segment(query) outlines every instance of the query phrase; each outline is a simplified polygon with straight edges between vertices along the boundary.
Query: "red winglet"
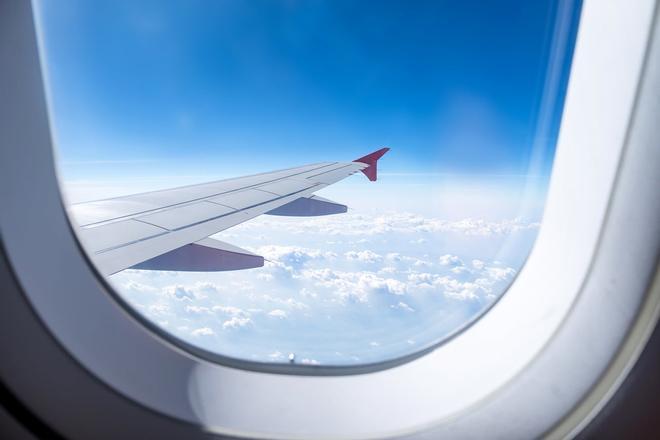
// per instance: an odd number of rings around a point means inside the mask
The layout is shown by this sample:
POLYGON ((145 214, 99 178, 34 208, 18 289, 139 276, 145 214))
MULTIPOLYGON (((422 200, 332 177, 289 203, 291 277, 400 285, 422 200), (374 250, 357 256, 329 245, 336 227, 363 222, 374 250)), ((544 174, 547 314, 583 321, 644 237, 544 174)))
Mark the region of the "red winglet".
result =
POLYGON ((386 147, 355 160, 352 162, 358 162, 370 165, 366 168, 361 170, 362 173, 365 174, 370 181, 377 181, 377 161, 386 153, 391 149, 386 147))

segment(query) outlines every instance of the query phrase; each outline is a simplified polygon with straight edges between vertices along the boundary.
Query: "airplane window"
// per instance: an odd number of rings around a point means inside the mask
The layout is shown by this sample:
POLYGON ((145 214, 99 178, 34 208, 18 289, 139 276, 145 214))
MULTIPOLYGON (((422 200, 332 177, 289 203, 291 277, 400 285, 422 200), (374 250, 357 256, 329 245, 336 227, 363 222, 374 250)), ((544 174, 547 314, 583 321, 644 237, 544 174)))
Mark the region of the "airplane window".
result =
POLYGON ((126 304, 166 334, 208 353, 265 364, 353 366, 403 359, 437 345, 483 314, 503 294, 525 262, 540 227, 580 11, 580 2, 507 0, 500 2, 266 2, 216 2, 80 1, 36 4, 60 179, 73 222, 89 256, 126 304))

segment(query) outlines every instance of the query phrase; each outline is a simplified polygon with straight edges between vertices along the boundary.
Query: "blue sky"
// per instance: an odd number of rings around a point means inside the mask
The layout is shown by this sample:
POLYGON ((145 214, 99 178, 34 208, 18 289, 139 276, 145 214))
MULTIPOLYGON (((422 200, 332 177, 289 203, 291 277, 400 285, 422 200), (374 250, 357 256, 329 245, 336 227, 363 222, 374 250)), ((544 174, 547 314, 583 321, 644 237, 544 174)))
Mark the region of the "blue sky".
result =
POLYGON ((296 353, 303 363, 354 364, 401 356, 437 342, 479 314, 504 292, 525 262, 540 224, 568 75, 579 5, 571 1, 380 1, 80 1, 40 2, 38 11, 60 173, 69 201, 90 200, 323 161, 351 160, 386 145, 393 148, 381 161, 379 182, 369 183, 360 174, 324 190, 321 195, 349 205, 349 214, 312 219, 287 219, 265 216, 219 234, 215 237, 266 256, 265 268, 225 273, 125 271, 110 278, 122 297, 156 323, 186 341, 229 356, 260 361, 285 362, 288 353, 296 353))
MULTIPOLYGON (((40 11, 58 143, 67 174, 72 177, 111 172, 103 161, 162 162, 164 167, 202 165, 203 173, 269 169, 322 160, 349 160, 384 145, 394 148, 388 164, 393 172, 423 172, 527 174, 531 147, 538 135, 545 137, 537 146, 549 158, 553 152, 556 122, 546 133, 538 133, 539 102, 543 99, 553 28, 551 16, 557 7, 548 1, 449 2, 433 1, 410 4, 401 1, 367 2, 340 1, 270 2, 218 1, 71 1, 63 3, 42 2, 40 11)), ((538 174, 548 172, 548 159, 538 174)))

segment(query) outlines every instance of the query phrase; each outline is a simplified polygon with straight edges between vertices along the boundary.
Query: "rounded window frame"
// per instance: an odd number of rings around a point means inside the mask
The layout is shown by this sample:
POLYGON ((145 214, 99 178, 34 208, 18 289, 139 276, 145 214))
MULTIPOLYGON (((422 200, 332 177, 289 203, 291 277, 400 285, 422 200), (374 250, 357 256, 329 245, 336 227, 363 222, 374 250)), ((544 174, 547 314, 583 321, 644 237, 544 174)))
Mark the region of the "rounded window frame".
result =
MULTIPOLYGON (((11 93, 27 100, 9 99, 19 112, 29 110, 34 119, 26 121, 3 112, 0 127, 16 143, 2 148, 0 182, 6 188, 24 188, 21 192, 6 191, 1 196, 6 208, 0 215, 3 247, 17 280, 35 312, 61 346, 87 370, 112 389, 150 409, 216 433, 254 438, 369 438, 378 436, 411 435, 421 432, 487 434, 496 422, 506 437, 535 437, 547 431, 584 397, 618 351, 644 302, 648 279, 656 269, 659 234, 649 239, 642 232, 657 230, 658 204, 652 189, 633 185, 646 178, 652 164, 660 165, 660 155, 650 144, 652 105, 639 88, 660 90, 649 69, 658 68, 658 12, 656 2, 645 0, 632 5, 613 0, 609 6, 586 0, 583 10, 545 216, 537 242, 525 266, 508 292, 492 310, 455 338, 420 357, 388 369, 361 374, 306 376, 249 371, 212 363, 178 347, 149 329, 117 302, 104 279, 94 270, 70 226, 59 192, 43 93, 33 93, 42 87, 36 46, 11 69, 27 69, 30 74, 11 93), (609 327, 596 340, 589 327, 599 293, 607 290, 607 272, 621 263, 614 254, 601 252, 632 237, 642 261, 635 269, 628 267, 619 275, 632 286, 621 309, 604 309, 609 327), (591 342, 590 370, 578 375, 572 368, 581 356, 573 338, 578 337, 591 342), (632 208, 644 218, 637 231, 627 231, 621 220, 632 208), (541 287, 555 296, 532 299, 525 293, 541 287), (586 142, 601 148, 596 158, 579 144, 586 142), (563 394, 550 402, 541 399, 558 386, 563 394), (545 405, 515 406, 521 400, 545 405), (646 49, 652 36, 656 41, 653 52, 646 49), (564 350, 560 366, 551 360, 564 350), (619 105, 604 106, 603 95, 619 105), (65 286, 56 297, 51 286, 65 286), (414 406, 404 397, 413 395, 414 406)), ((18 2, 8 2, 2 8, 25 12, 18 2)), ((2 21, 13 19, 15 14, 0 14, 2 21)), ((18 29, 19 34, 35 30, 18 29)))

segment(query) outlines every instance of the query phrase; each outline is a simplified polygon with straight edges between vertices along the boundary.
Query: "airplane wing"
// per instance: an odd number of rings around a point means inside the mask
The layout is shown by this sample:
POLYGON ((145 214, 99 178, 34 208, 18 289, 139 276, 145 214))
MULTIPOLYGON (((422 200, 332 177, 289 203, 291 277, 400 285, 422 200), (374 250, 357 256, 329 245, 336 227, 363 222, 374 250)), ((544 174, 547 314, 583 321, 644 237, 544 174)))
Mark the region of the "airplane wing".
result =
POLYGON ((314 193, 359 171, 373 181, 377 179, 377 160, 390 149, 384 148, 351 162, 326 162, 243 177, 71 205, 70 211, 79 227, 79 235, 100 271, 106 276, 128 268, 185 271, 212 271, 233 270, 260 267, 264 264, 263 258, 248 251, 208 237, 221 231, 263 214, 290 216, 314 216, 347 212, 345 206, 315 195, 314 193))

